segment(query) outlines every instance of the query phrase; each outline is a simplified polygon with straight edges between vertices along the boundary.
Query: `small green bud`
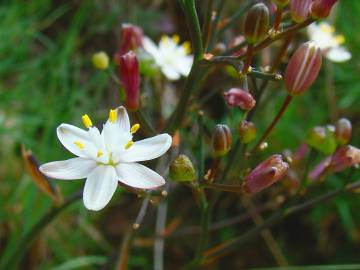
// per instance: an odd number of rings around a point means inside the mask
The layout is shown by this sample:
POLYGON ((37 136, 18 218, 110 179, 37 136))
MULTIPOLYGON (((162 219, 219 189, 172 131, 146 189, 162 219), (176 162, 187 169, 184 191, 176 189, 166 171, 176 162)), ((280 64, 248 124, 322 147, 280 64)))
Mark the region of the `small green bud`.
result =
POLYGON ((336 142, 334 134, 334 131, 332 126, 323 127, 317 126, 319 127, 315 127, 308 132, 306 139, 306 143, 315 149, 327 155, 332 154, 336 149, 336 142))
POLYGON ((193 165, 190 159, 186 156, 182 154, 175 159, 171 162, 169 170, 169 177, 174 181, 184 182, 187 181, 193 181, 197 178, 197 174, 193 165))
POLYGON ((109 64, 109 58, 107 54, 105 52, 101 51, 102 52, 95 53, 92 57, 92 63, 95 68, 104 70, 108 68, 109 64))
POLYGON ((244 26, 244 34, 247 41, 252 44, 256 43, 264 39, 268 33, 269 27, 269 11, 266 5, 262 3, 258 3, 249 9, 248 13, 246 14, 244 26))
POLYGON ((215 156, 223 156, 227 154, 231 148, 232 140, 232 135, 230 129, 227 125, 218 124, 215 128, 212 135, 212 143, 213 149, 215 156))
POLYGON ((251 142, 256 138, 257 132, 256 126, 251 122, 244 120, 245 121, 241 121, 238 127, 239 138, 240 138, 241 143, 246 144, 250 143, 251 142))

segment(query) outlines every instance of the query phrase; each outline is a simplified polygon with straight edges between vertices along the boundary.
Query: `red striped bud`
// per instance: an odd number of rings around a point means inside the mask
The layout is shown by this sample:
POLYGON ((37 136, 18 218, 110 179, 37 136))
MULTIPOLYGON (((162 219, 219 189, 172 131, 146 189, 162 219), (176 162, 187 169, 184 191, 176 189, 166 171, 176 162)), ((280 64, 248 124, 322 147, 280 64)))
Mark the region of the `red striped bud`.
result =
POLYGON ((289 61, 286 69, 285 76, 285 83, 287 91, 291 95, 297 95, 301 94, 307 90, 313 83, 317 77, 319 73, 321 66, 322 62, 322 58, 321 49, 313 42, 308 42, 301 45, 296 51, 289 61))
POLYGON ((316 19, 320 19, 328 17, 334 4, 338 1, 336 0, 315 0, 312 4, 310 9, 311 15, 312 17, 316 19))
POLYGON ((294 21, 298 23, 300 23, 307 19, 309 15, 310 11, 310 8, 313 0, 291 0, 290 6, 290 10, 291 16, 294 21))
POLYGON ((356 165, 360 163, 360 149, 357 148, 350 145, 345 146, 341 147, 334 153, 331 160, 330 167, 334 172, 339 172, 356 165))
POLYGON ((263 3, 259 3, 250 8, 246 16, 245 20, 244 29, 244 33, 246 40, 250 43, 256 43, 264 39, 268 32, 269 26, 269 11, 267 7, 263 3))
POLYGON ((130 24, 125 23, 127 24, 122 24, 121 35, 121 42, 119 50, 121 56, 131 50, 134 50, 141 46, 142 46, 143 34, 143 33, 142 29, 137 26, 130 24))
POLYGON ((139 105, 140 85, 139 65, 135 54, 131 51, 120 57, 120 79, 125 91, 126 97, 126 105, 129 110, 136 111, 139 105))
POLYGON ((267 188, 278 181, 282 179, 286 174, 289 167, 288 163, 284 162, 281 155, 273 155, 266 160, 261 163, 252 171, 250 173, 245 179, 244 185, 243 187, 245 192, 252 194, 260 191, 267 188))
POLYGON ((230 130, 228 126, 224 125, 218 124, 215 128, 212 135, 212 143, 213 149, 215 156, 222 156, 228 153, 231 148, 232 140, 232 135, 230 130))
POLYGON ((340 118, 336 124, 335 133, 335 137, 337 141, 340 145, 344 145, 346 144, 350 141, 352 133, 352 126, 351 122, 347 119, 346 118, 342 118, 341 120, 340 118))
POLYGON ((244 110, 250 110, 255 106, 256 102, 252 95, 247 91, 237 88, 233 88, 229 90, 230 91, 224 93, 224 97, 226 102, 228 106, 233 107, 238 107, 244 110))

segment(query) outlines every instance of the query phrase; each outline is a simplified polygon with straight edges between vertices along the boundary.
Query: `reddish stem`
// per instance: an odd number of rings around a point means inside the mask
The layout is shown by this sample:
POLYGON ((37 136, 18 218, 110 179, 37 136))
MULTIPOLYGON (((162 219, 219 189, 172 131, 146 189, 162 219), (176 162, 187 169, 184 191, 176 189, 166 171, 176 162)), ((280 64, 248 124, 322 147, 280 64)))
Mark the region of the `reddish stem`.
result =
POLYGON ((253 53, 253 48, 254 48, 252 44, 249 44, 247 48, 246 57, 244 65, 242 70, 242 74, 246 74, 250 71, 248 71, 252 61, 253 53))
POLYGON ((275 32, 279 31, 281 21, 282 17, 283 9, 281 8, 277 8, 275 15, 274 23, 273 28, 275 32))

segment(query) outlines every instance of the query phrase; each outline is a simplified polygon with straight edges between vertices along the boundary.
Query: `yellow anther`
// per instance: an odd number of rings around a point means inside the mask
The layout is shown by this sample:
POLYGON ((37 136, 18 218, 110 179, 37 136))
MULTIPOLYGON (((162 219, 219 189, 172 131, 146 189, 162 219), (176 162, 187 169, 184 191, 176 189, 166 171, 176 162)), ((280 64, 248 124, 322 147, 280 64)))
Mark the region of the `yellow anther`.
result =
POLYGON ((140 127, 140 124, 136 123, 138 124, 135 124, 131 127, 130 132, 133 134, 137 132, 140 127))
POLYGON ((99 150, 97 153, 97 157, 101 157, 103 154, 103 152, 99 150))
POLYGON ((345 37, 342 35, 336 35, 335 38, 336 43, 339 45, 343 44, 345 41, 345 37))
POLYGON ((126 150, 130 148, 134 143, 131 139, 125 146, 125 148, 126 150))
POLYGON ((75 141, 74 143, 78 148, 82 150, 83 148, 84 150, 85 145, 79 141, 75 141))
POLYGON ((88 128, 92 127, 92 125, 93 125, 91 120, 89 116, 86 114, 82 116, 82 120, 85 127, 88 128))
POLYGON ((117 119, 117 110, 110 110, 109 115, 109 120, 111 123, 115 123, 117 119))
POLYGON ((160 43, 164 43, 162 44, 167 45, 169 44, 169 37, 165 35, 164 34, 161 38, 160 43))
POLYGON ((178 44, 180 40, 180 39, 179 35, 173 35, 172 39, 174 43, 178 44))
POLYGON ((186 54, 190 54, 191 52, 191 47, 189 42, 187 41, 183 43, 182 46, 184 49, 186 53, 186 54))
POLYGON ((328 33, 332 33, 336 30, 335 29, 333 26, 326 24, 321 24, 321 25, 320 27, 323 32, 328 33))

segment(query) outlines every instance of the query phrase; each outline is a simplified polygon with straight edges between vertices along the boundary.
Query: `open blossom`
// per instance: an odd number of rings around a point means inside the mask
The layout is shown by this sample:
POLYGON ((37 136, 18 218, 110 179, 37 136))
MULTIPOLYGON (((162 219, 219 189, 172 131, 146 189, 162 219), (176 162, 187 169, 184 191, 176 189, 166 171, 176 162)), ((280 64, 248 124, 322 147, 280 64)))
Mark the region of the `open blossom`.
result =
POLYGON ((181 45, 179 45, 179 36, 176 35, 171 38, 167 36, 163 36, 160 41, 158 46, 151 40, 147 37, 144 37, 143 42, 143 48, 146 52, 152 56, 155 62, 160 68, 163 74, 170 80, 178 80, 182 76, 186 76, 189 74, 193 61, 193 57, 190 53, 190 46, 188 42, 185 42, 181 45))
POLYGON ((351 54, 345 47, 341 46, 345 41, 344 35, 339 35, 335 34, 335 28, 329 24, 325 22, 321 22, 319 25, 314 23, 308 26, 307 31, 309 36, 311 40, 313 40, 323 53, 325 57, 334 62, 343 62, 347 61, 351 59, 351 54))
POLYGON ((85 207, 91 210, 99 210, 105 207, 111 199, 118 185, 118 181, 135 188, 146 189, 153 189, 163 185, 165 182, 162 176, 137 162, 154 159, 162 155, 170 148, 172 139, 168 134, 163 134, 135 142, 133 142, 133 134, 139 129, 140 125, 136 124, 131 127, 128 115, 125 108, 122 106, 115 110, 110 110, 109 117, 101 132, 93 126, 88 114, 82 117, 84 125, 89 130, 84 130, 68 124, 61 124, 57 129, 57 135, 63 146, 78 157, 63 161, 56 161, 44 164, 40 166, 40 171, 50 178, 67 180, 87 178, 85 184, 83 195, 83 199, 85 207))

